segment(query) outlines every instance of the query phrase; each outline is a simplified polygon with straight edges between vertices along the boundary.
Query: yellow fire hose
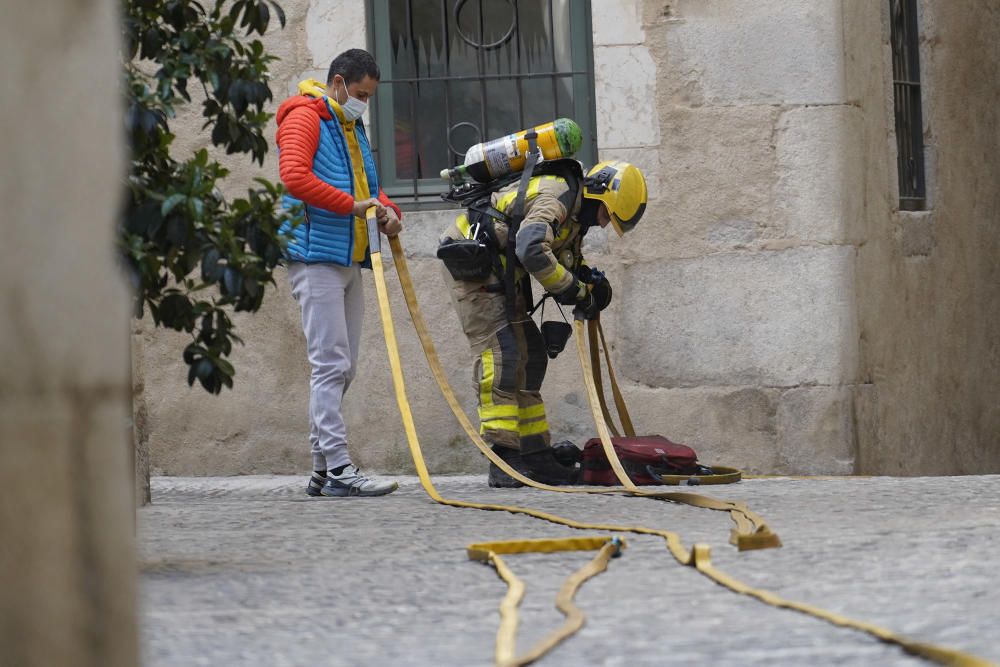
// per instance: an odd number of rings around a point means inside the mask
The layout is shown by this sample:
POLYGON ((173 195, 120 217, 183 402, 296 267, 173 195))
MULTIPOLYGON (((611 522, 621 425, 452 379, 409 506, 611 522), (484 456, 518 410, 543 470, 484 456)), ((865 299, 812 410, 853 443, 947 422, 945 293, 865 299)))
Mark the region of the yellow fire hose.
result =
POLYGON ((508 585, 508 592, 500 606, 501 621, 497 634, 495 664, 503 666, 528 664, 541 657, 553 647, 578 631, 583 625, 585 616, 573 603, 574 594, 585 581, 605 570, 611 558, 619 555, 625 545, 624 541, 616 537, 579 538, 527 540, 472 544, 467 547, 469 558, 490 564, 508 585), (514 554, 534 552, 545 553, 560 551, 600 550, 589 563, 566 579, 556 598, 556 606, 567 618, 561 627, 539 642, 529 651, 521 656, 514 655, 515 637, 518 623, 517 610, 524 593, 524 584, 510 570, 499 554, 514 554))
MULTIPOLYGON (((696 544, 689 550, 683 547, 677 533, 645 527, 581 522, 525 507, 469 502, 443 498, 433 485, 422 454, 407 396, 383 268, 379 237, 374 207, 367 210, 369 245, 378 301, 395 393, 411 455, 423 489, 434 501, 448 506, 521 514, 577 529, 653 535, 663 538, 670 553, 680 564, 691 566, 710 579, 735 592, 753 597, 775 607, 793 609, 836 625, 863 631, 884 642, 899 646, 905 651, 943 665, 958 667, 988 667, 994 663, 956 650, 912 641, 878 626, 855 620, 809 605, 786 600, 767 591, 751 587, 716 569, 711 562, 709 545, 696 544)), ((601 411, 592 370, 587 363, 583 340, 583 323, 576 320, 574 328, 588 396, 605 452, 622 486, 593 489, 557 487, 539 484, 519 474, 489 449, 464 414, 445 376, 417 303, 401 243, 398 238, 391 238, 390 247, 406 303, 432 372, 455 415, 479 450, 508 474, 530 487, 559 492, 622 493, 678 502, 728 512, 737 525, 731 541, 741 549, 774 547, 781 544, 762 519, 741 503, 733 503, 685 493, 646 492, 637 488, 626 475, 611 445, 608 427, 601 411)), ((605 541, 597 558, 566 581, 557 599, 560 608, 568 617, 564 626, 541 641, 527 654, 515 656, 516 606, 523 592, 523 585, 512 574, 498 553, 548 552, 596 548, 596 543, 572 538, 550 540, 532 540, 472 545, 468 547, 470 558, 491 563, 510 587, 502 608, 502 621, 496 644, 496 664, 505 666, 526 665, 541 657, 582 626, 584 616, 571 605, 572 596, 583 581, 603 570, 617 545, 605 538, 589 538, 605 541)))

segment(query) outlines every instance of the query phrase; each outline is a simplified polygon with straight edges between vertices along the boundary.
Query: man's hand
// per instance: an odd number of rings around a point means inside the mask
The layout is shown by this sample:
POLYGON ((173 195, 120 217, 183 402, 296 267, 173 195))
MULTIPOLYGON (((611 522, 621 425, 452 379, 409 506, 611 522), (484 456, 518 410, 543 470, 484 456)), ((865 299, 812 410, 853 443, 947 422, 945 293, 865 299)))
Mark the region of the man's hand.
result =
POLYGON ((401 223, 394 209, 390 207, 383 207, 384 216, 380 218, 378 222, 380 231, 388 237, 393 238, 398 235, 402 228, 401 223))
POLYGON ((385 216, 386 207, 375 198, 370 198, 365 200, 356 200, 353 207, 353 215, 358 217, 365 218, 366 216, 367 209, 373 206, 376 207, 376 217, 381 221, 385 216))

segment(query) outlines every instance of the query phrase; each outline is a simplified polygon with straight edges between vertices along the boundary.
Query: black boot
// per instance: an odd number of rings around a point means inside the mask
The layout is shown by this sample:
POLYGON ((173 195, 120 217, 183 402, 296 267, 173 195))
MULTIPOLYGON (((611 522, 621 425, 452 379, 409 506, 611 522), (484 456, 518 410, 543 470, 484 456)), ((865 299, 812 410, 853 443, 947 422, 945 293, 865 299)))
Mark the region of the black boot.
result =
MULTIPOLYGON (((524 486, 523 482, 518 481, 503 471, 491 461, 489 467, 488 485, 492 488, 519 488, 524 486)), ((519 472, 523 466, 519 452, 513 449, 496 445, 492 445, 492 451, 495 453, 509 465, 519 472)))
POLYGON ((563 440, 552 445, 552 449, 555 459, 563 465, 569 467, 575 467, 582 462, 582 451, 571 441, 567 440, 563 440))
MULTIPOLYGON (((554 451, 551 447, 543 447, 527 453, 493 444, 492 450, 518 472, 532 480, 546 485, 570 485, 576 483, 578 478, 578 468, 574 465, 565 465, 556 458, 554 451)), ((525 485, 505 473, 491 462, 489 476, 489 486, 495 488, 518 488, 525 485)))
POLYGON ((578 470, 575 465, 564 465, 556 456, 554 451, 550 446, 534 452, 521 454, 521 459, 526 469, 525 474, 534 481, 553 486, 576 484, 578 476, 578 470))

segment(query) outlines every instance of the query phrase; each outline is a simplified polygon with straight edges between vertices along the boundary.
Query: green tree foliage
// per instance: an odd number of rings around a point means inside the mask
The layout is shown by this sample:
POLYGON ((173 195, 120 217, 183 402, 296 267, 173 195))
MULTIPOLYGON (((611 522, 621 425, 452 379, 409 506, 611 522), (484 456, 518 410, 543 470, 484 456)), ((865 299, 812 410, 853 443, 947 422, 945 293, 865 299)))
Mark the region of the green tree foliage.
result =
POLYGON ((203 149, 186 156, 171 155, 171 124, 176 108, 193 101, 188 88, 197 92, 212 144, 231 154, 248 154, 261 166, 269 147, 263 133, 271 114, 264 112, 264 104, 272 99, 267 65, 275 59, 253 35, 264 35, 273 15, 284 28, 285 16, 276 2, 256 0, 216 0, 210 7, 193 0, 124 0, 124 68, 127 98, 126 124, 132 153, 119 241, 135 288, 136 315, 141 318, 147 306, 155 324, 191 334, 193 340, 184 348, 183 359, 189 365, 188 384, 198 380, 207 391, 218 394, 224 386, 232 388, 234 369, 226 358, 239 338, 227 311, 258 311, 286 241, 278 231, 288 214, 280 208, 281 187, 259 177, 243 198, 226 199, 218 187, 229 172, 203 149))

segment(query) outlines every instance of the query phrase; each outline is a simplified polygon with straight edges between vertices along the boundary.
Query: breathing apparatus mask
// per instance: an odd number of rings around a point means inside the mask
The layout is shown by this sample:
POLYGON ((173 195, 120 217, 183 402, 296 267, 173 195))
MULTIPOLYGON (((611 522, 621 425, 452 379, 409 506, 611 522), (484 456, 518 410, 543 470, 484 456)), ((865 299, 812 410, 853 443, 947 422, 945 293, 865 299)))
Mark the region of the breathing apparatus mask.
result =
POLYGON ((547 356, 551 359, 556 358, 559 353, 562 352, 572 332, 572 327, 569 323, 553 320, 542 322, 540 329, 545 345, 547 356))

